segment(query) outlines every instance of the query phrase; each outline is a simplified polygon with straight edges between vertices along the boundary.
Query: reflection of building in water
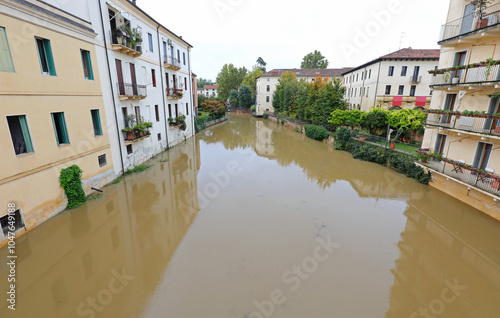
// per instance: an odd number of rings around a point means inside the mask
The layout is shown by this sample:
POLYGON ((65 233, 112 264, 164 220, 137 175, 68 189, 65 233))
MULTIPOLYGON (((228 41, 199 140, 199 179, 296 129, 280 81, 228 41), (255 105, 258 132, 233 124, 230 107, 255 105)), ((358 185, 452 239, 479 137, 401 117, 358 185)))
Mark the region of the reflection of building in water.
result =
MULTIPOLYGON (((194 137, 151 162, 151 168, 139 174, 127 177, 119 184, 105 188, 104 197, 91 201, 79 208, 57 216, 17 240, 18 268, 17 297, 19 304, 16 310, 19 317, 91 317, 92 311, 98 317, 121 317, 140 316, 139 310, 154 291, 172 256, 199 211, 197 194, 196 167, 197 158, 194 137)), ((7 282, 8 269, 3 261, 0 267, 0 281, 7 282)), ((7 301, 0 304, 0 317, 8 316, 7 301)), ((7 248, 0 249, 0 258, 6 259, 7 248)))
POLYGON ((273 131, 271 128, 267 127, 263 121, 256 121, 256 137, 255 150, 258 155, 272 159, 276 158, 274 150, 274 146, 271 138, 273 131))
POLYGON ((471 211, 470 207, 451 198, 445 198, 437 191, 429 191, 424 198, 417 200, 411 199, 406 214, 408 218, 405 230, 398 245, 401 253, 393 271, 394 283, 391 292, 390 307, 386 315, 387 318, 406 317, 426 317, 418 311, 423 307, 431 316, 456 317, 498 317, 500 309, 500 251, 498 245, 500 234, 497 222, 475 211, 471 211), (465 290, 451 290, 449 286, 455 285, 455 279, 457 284, 464 286, 465 290), (420 210, 418 206, 425 206, 424 201, 432 203, 432 209, 420 210))

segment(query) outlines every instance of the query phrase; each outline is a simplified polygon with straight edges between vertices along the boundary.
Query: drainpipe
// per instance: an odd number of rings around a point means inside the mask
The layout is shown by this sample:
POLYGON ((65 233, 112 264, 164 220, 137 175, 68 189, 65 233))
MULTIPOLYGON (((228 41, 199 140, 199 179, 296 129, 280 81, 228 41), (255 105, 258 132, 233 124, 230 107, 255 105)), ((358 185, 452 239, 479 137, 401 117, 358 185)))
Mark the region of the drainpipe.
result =
POLYGON ((378 91, 379 84, 380 72, 382 64, 382 61, 380 61, 379 64, 379 68, 377 77, 376 88, 375 94, 374 107, 376 106, 376 103, 378 91))
POLYGON ((189 83, 191 93, 190 96, 192 108, 191 114, 192 122, 192 136, 195 136, 194 113, 194 99, 192 83, 192 76, 190 58, 190 49, 188 45, 188 51, 187 49, 188 57, 188 63, 189 79, 190 79, 189 83))
POLYGON ((165 126, 167 149, 169 149, 169 148, 168 127, 166 114, 167 110, 167 106, 165 94, 166 94, 166 91, 164 86, 163 73, 162 63, 163 63, 161 52, 160 40, 160 36, 159 31, 160 25, 158 25, 157 28, 158 48, 159 59, 160 65, 160 75, 162 87, 163 105, 165 126))
POLYGON ((109 58, 108 48, 106 38, 106 34, 104 25, 104 21, 102 11, 101 0, 97 0, 99 6, 101 25, 103 34, 103 38, 106 56, 106 63, 108 71, 109 78, 113 104, 113 109, 115 120, 119 147, 121 162, 122 170, 122 174, 125 172, 124 167, 124 162, 122 150, 122 146, 120 136, 120 131, 118 125, 118 119, 116 109, 117 105, 116 104, 114 92, 110 65, 109 58))

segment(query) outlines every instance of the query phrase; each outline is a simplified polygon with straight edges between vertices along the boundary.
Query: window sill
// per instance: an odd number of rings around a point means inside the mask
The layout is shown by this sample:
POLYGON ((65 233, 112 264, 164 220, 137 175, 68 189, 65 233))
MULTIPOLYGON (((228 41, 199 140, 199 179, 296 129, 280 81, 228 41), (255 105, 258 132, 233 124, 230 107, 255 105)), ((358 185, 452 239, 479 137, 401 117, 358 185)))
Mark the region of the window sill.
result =
POLYGON ((58 145, 58 148, 63 148, 68 147, 72 144, 69 143, 67 144, 62 144, 58 145))
POLYGON ((24 158, 35 154, 34 150, 33 152, 28 153, 18 154, 17 153, 16 158, 24 158))

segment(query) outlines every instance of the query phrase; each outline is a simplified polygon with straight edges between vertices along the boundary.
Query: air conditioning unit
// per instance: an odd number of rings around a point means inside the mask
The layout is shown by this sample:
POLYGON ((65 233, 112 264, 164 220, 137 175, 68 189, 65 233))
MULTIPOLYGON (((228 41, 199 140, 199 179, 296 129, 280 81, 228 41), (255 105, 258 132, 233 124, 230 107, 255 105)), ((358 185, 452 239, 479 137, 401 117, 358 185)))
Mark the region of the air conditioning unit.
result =
POLYGON ((168 45, 171 46, 173 45, 173 41, 170 39, 168 39, 167 42, 168 45))

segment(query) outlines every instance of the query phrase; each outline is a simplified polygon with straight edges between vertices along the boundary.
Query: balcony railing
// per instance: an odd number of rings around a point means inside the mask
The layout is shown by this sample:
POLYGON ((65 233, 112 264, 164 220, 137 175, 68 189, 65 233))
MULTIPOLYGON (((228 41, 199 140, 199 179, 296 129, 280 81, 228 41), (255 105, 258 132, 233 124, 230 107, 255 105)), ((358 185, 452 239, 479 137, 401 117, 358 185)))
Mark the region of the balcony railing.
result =
POLYGON ((181 68, 181 64, 179 60, 171 56, 167 56, 165 54, 163 58, 165 67, 171 69, 175 70, 179 70, 181 68))
POLYGON ((167 89, 166 91, 167 95, 167 99, 181 99, 183 96, 183 89, 167 89))
POLYGON ((135 99, 143 99, 147 97, 147 86, 145 85, 139 85, 127 83, 117 83, 118 95, 120 96, 120 100, 135 99))
POLYGON ((441 35, 439 41, 444 41, 461 35, 465 35, 474 31, 483 29, 492 26, 500 24, 500 3, 487 7, 484 11, 481 19, 477 17, 476 12, 462 17, 456 20, 449 22, 442 26, 441 35))
POLYGON ((431 158, 426 162, 419 163, 431 169, 451 177, 472 186, 492 194, 499 196, 500 192, 500 175, 490 172, 477 169, 470 166, 462 162, 453 160, 436 155, 429 152, 429 149, 420 149, 416 152, 431 158))
POLYGON ((420 83, 422 80, 422 76, 414 75, 410 77, 410 82, 413 83, 420 83))
POLYGON ((133 43, 128 35, 120 30, 110 30, 110 36, 113 50, 118 51, 124 54, 135 57, 142 55, 142 43, 133 43))
POLYGON ((469 132, 499 136, 500 136, 500 117, 492 114, 476 114, 468 115, 452 113, 446 113, 443 112, 439 113, 429 113, 427 118, 426 125, 446 128, 449 129, 454 129, 469 132))
POLYGON ((496 82, 500 81, 500 64, 488 66, 488 65, 477 66, 459 70, 448 70, 441 74, 437 74, 433 77, 433 81, 432 85, 451 85, 464 84, 481 83, 496 82))

